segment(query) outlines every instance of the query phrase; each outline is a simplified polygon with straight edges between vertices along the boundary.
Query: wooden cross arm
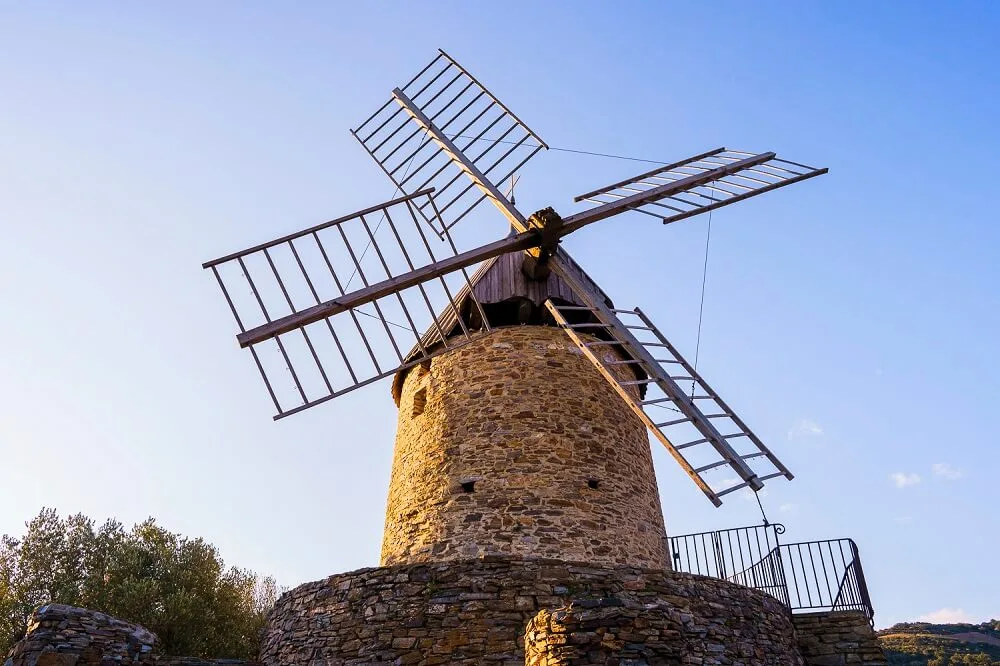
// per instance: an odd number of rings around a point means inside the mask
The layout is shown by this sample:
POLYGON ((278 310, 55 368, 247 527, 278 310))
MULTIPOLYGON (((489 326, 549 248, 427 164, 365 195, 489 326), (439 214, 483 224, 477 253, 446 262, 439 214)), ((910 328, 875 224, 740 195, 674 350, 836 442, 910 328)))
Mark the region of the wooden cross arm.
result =
POLYGON ((367 303, 472 265, 506 253, 530 249, 539 245, 541 241, 540 233, 535 230, 530 230, 454 256, 394 277, 283 317, 254 328, 238 335, 237 339, 241 347, 245 348, 367 303))

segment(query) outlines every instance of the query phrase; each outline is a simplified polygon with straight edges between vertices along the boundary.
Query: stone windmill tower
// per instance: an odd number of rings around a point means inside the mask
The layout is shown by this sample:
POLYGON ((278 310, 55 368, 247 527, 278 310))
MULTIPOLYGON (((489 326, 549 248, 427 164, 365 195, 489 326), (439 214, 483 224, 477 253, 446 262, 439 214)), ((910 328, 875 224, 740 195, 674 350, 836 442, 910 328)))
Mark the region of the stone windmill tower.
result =
MULTIPOLYGON (((553 657, 545 617, 583 586, 592 598, 626 591, 638 575, 659 595, 641 611, 606 611, 606 627, 658 627, 639 648, 615 638, 594 653, 637 655, 652 664, 665 654, 758 654, 765 646, 774 656, 747 659, 747 663, 784 663, 795 652, 786 619, 767 596, 723 581, 698 582, 673 574, 647 433, 660 442, 714 504, 741 487, 759 490, 768 479, 793 476, 639 309, 619 310, 560 244, 563 238, 586 225, 632 210, 670 223, 827 172, 763 154, 716 149, 580 196, 594 206, 564 218, 548 208, 525 217, 499 187, 547 144, 444 51, 352 132, 401 192, 401 197, 204 264, 215 274, 239 327, 238 342, 252 353, 280 419, 389 376, 399 416, 380 567, 304 586, 279 604, 265 646, 265 661, 276 663, 519 663, 613 663, 553 657), (509 225, 509 236, 461 252, 452 238, 456 224, 475 224, 473 212, 486 199, 499 211, 497 230, 509 225), (697 616, 717 629, 709 630, 684 631, 684 619, 697 616), (450 585, 454 595, 439 596, 440 585, 450 585), (461 604, 452 618, 448 603, 461 604)), ((633 608, 636 600, 608 608, 633 608)))
MULTIPOLYGON (((523 253, 511 253, 489 260, 472 277, 468 299, 476 298, 494 332, 395 375, 392 394, 400 410, 382 553, 382 565, 463 559, 489 554, 555 558, 606 565, 632 565, 669 568, 664 526, 645 426, 570 338, 556 326, 545 301, 584 309, 567 284, 551 271, 544 279, 532 280, 523 274, 523 253)), ((624 361, 627 356, 610 345, 601 354, 614 364, 613 379, 628 390, 633 400, 640 400, 637 375, 624 361)), ((594 344, 605 341, 583 332, 578 339, 594 344)), ((436 342, 435 331, 424 342, 436 342)))

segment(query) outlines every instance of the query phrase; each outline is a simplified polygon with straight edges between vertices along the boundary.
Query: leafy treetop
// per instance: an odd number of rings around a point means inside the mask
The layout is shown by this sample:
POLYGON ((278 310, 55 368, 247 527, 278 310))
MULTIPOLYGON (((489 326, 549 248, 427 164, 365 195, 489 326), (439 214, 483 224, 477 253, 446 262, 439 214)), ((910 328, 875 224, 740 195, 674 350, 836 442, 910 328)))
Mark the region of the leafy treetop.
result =
POLYGON ((35 607, 52 602, 93 609, 147 627, 159 636, 163 653, 208 658, 255 658, 267 610, 273 605, 278 592, 274 580, 234 566, 226 569, 216 548, 200 538, 191 539, 165 530, 151 518, 127 530, 116 520, 109 520, 99 527, 89 518, 79 513, 61 520, 54 509, 44 509, 26 525, 26 533, 19 539, 5 534, 0 540, 0 657, 25 633, 28 618, 35 607))

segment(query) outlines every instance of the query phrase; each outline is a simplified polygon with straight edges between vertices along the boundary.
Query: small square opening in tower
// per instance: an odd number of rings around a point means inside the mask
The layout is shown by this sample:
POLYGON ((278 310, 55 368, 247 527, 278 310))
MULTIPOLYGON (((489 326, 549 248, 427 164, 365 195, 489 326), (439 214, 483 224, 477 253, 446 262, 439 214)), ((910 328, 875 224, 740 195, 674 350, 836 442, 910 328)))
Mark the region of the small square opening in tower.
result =
POLYGON ((424 412, 426 405, 427 395, 426 397, 427 388, 421 388, 415 392, 413 398, 412 415, 413 417, 418 416, 424 412))
POLYGON ((600 485, 600 481, 597 479, 591 478, 587 480, 587 484, 589 488, 594 490, 598 489, 600 485))
POLYGON ((468 493, 474 493, 475 480, 470 480, 466 481, 460 483, 463 492, 468 493))

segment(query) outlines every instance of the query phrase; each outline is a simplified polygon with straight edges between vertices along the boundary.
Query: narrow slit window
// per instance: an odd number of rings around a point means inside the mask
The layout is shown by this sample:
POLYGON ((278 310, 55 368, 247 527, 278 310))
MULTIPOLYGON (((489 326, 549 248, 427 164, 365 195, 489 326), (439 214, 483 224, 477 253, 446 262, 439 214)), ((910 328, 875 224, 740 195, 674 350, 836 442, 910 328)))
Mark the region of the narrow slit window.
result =
POLYGON ((426 388, 422 388, 415 392, 413 397, 412 416, 416 417, 422 414, 425 410, 427 397, 426 394, 426 388))

